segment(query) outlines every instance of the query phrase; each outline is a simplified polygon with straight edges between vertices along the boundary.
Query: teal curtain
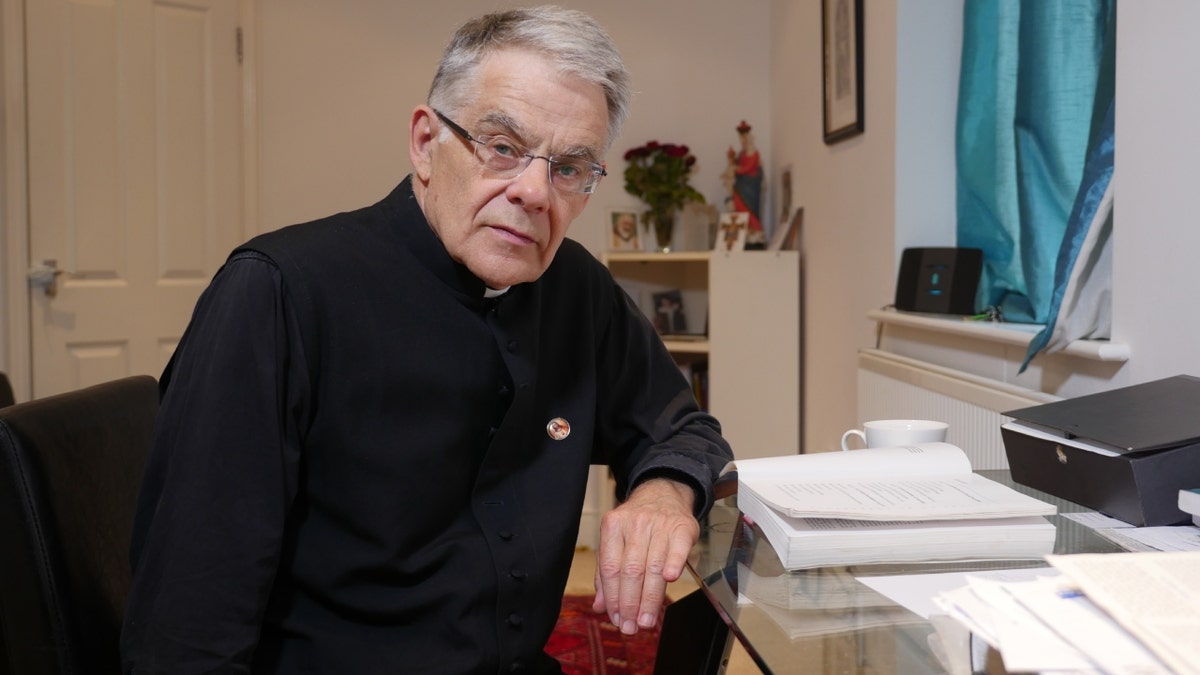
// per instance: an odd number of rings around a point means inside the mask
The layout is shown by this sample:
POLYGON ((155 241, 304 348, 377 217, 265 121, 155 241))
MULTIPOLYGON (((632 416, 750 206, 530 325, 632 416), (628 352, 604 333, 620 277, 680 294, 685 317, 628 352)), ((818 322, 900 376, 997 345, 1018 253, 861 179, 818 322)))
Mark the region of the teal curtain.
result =
POLYGON ((985 256, 977 299, 978 308, 998 307, 1007 321, 1046 323, 1054 293, 1056 261, 1081 181, 1091 141, 1103 123, 1112 89, 1112 67, 1106 65, 1106 49, 1114 45, 1115 0, 966 0, 964 15, 964 32, 956 136, 957 170, 957 246, 982 248, 985 256), (1098 108, 1097 100, 1107 93, 1108 100, 1098 108))
POLYGON ((1031 341, 1019 372, 1023 372, 1038 352, 1062 350, 1075 339, 1108 339, 1111 331, 1111 242, 1113 189, 1112 178, 1115 157, 1114 106, 1110 104, 1101 132, 1089 154, 1081 186, 1071 213, 1056 264, 1054 289, 1045 326, 1031 341))

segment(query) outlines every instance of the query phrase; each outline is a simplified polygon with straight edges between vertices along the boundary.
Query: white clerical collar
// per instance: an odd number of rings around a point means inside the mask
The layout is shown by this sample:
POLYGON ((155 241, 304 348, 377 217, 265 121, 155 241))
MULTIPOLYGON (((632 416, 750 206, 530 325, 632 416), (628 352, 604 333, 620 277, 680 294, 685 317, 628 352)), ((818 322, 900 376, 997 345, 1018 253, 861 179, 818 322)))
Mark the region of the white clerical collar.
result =
POLYGON ((499 297, 505 294, 512 286, 507 286, 501 289, 493 289, 485 286, 485 292, 484 297, 488 299, 495 298, 499 297))

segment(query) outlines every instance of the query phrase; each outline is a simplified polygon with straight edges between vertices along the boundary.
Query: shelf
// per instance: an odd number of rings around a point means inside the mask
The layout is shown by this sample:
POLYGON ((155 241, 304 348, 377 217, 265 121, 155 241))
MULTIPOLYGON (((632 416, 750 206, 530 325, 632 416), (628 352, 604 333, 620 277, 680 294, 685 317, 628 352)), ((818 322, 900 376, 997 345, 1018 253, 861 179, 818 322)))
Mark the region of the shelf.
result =
POLYGON ((669 336, 666 336, 662 339, 664 344, 670 352, 678 354, 709 354, 709 343, 707 339, 700 339, 696 340, 688 339, 673 339, 669 336))
POLYGON ((711 251, 683 251, 666 253, 658 252, 609 252, 604 254, 604 259, 607 263, 622 262, 640 262, 644 263, 653 262, 704 262, 709 260, 711 256, 711 251))
MULTIPOLYGON (((868 311, 868 319, 884 324, 890 324, 967 337, 1026 348, 1042 326, 1033 324, 999 323, 980 321, 968 321, 958 317, 901 312, 893 309, 868 311)), ((1132 352, 1127 344, 1105 340, 1074 340, 1061 353, 1090 360, 1110 362, 1124 362, 1129 360, 1132 352)))

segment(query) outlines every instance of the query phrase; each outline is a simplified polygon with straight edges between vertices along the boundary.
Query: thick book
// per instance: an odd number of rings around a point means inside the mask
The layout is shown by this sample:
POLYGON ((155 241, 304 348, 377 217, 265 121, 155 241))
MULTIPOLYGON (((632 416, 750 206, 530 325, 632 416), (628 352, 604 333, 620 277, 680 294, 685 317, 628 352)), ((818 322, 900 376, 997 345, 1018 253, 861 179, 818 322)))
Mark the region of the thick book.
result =
POLYGON ((739 496, 753 498, 788 516, 795 518, 839 518, 869 520, 939 520, 1051 515, 1057 511, 1054 506, 972 472, 969 460, 961 449, 948 443, 936 443, 732 461, 724 471, 737 470, 739 496))
POLYGON ((960 448, 940 442, 919 445, 732 461, 725 471, 738 471, 738 507, 759 526, 787 570, 824 566, 888 562, 1019 559, 1038 558, 1053 551, 1055 527, 1041 516, 1054 514, 1055 507, 971 472, 969 461, 960 448))

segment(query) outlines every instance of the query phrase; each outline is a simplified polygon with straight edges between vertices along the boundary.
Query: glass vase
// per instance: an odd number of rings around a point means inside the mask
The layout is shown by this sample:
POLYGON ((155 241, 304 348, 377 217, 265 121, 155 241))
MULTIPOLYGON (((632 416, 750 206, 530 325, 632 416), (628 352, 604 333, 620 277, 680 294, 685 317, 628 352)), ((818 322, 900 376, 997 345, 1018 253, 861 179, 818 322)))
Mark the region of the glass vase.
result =
POLYGON ((673 211, 666 212, 652 211, 650 214, 650 222, 655 234, 656 250, 666 253, 672 250, 675 220, 675 215, 673 211))

